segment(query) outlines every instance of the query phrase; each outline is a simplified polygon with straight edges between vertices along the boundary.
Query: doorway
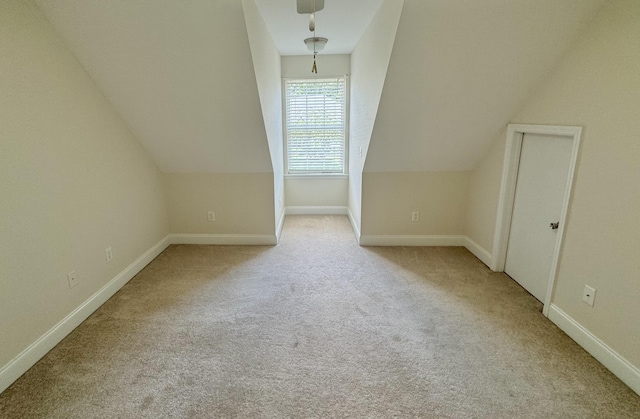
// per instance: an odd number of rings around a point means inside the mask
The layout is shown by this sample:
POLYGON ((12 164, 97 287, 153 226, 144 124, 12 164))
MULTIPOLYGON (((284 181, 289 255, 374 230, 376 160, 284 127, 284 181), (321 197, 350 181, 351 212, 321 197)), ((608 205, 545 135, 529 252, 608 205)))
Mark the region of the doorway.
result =
POLYGON ((495 271, 504 271, 544 304, 543 313, 547 315, 557 272, 557 267, 572 186, 581 131, 579 127, 522 125, 510 124, 508 129, 497 223, 493 250, 495 271))

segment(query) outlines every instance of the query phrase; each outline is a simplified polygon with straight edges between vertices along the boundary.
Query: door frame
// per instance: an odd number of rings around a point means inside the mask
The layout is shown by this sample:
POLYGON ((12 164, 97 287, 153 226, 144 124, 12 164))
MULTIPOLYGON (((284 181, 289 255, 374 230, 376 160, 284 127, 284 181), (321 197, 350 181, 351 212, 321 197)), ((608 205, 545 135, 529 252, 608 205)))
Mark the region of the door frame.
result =
POLYGON ((507 124, 507 134, 496 223, 494 235, 492 270, 498 272, 504 272, 516 187, 521 152, 523 139, 525 134, 531 134, 554 135, 572 138, 572 152, 568 178, 562 208, 558 236, 552 258, 551 269, 542 313, 547 317, 557 275, 559 257, 562 247, 567 216, 575 174, 582 127, 571 126, 530 125, 524 124, 507 124))

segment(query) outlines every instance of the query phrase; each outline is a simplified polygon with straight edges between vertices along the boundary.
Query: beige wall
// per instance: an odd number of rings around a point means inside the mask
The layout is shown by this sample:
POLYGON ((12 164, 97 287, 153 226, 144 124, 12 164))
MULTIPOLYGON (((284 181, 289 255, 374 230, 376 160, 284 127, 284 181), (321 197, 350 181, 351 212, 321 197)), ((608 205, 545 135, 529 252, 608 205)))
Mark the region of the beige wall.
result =
POLYGON ((347 199, 348 177, 344 176, 339 177, 319 176, 290 176, 285 178, 286 204, 287 207, 321 207, 325 206, 334 207, 347 207, 347 199))
POLYGON ((284 179, 282 105, 281 62, 280 55, 272 39, 267 27, 256 6, 254 0, 243 0, 243 7, 258 89, 273 171, 274 187, 273 203, 275 214, 275 226, 279 225, 283 215, 284 201, 284 179))
POLYGON ((165 192, 160 173, 124 123, 105 99, 32 2, 4 0, 0 4, 0 128, 0 293, 0 369, 169 233, 165 192), (66 274, 74 269, 77 273, 78 285, 69 290, 66 274), (113 251, 113 261, 105 263, 105 249, 110 246, 113 251))
MULTIPOLYGON (((164 173, 163 177, 166 185, 169 210, 170 228, 172 233, 183 234, 227 234, 274 235, 283 215, 284 198, 281 87, 281 64, 278 52, 253 0, 242 0, 242 8, 251 54, 250 68, 253 69, 248 87, 254 86, 255 97, 259 98, 261 110, 256 128, 251 130, 251 135, 241 140, 247 143, 243 147, 252 154, 267 144, 269 153, 257 161, 247 160, 240 154, 234 152, 235 147, 241 143, 225 148, 215 159, 226 161, 218 166, 223 170, 198 172, 194 169, 164 173), (207 216, 208 211, 215 211, 216 221, 209 222, 207 216), (273 171, 255 172, 263 166, 273 171)), ((212 130, 206 138, 213 144, 222 145, 230 141, 236 143, 234 136, 222 136, 218 130, 212 130)), ((246 113, 241 118, 254 126, 252 113, 246 113)), ((250 102, 252 95, 244 96, 243 101, 250 102)), ((238 42, 244 42, 244 37, 240 37, 238 42)))
POLYGON ((273 195, 274 182, 272 173, 231 173, 179 174, 164 174, 169 204, 171 233, 191 234, 275 234, 273 195), (216 211, 216 222, 209 222, 207 218, 208 211, 216 211))
POLYGON ((385 0, 374 18, 351 55, 350 104, 349 163, 349 177, 348 206, 357 228, 361 228, 362 188, 362 175, 371 138, 389 63, 403 6, 405 0, 385 0))
MULTIPOLYGON (((633 0, 615 0, 607 3, 550 79, 542 86, 513 121, 519 123, 565 125, 576 125, 584 127, 572 200, 569 210, 564 246, 560 257, 558 278, 552 302, 592 333, 638 368, 640 364, 640 260, 640 136, 640 100, 640 2, 633 0), (581 302, 582 290, 585 283, 597 289, 595 305, 591 307, 581 302)), ((494 201, 499 186, 495 172, 501 169, 486 170, 485 166, 502 158, 503 146, 497 145, 475 172, 474 189, 491 191, 486 196, 487 201, 494 201)), ((474 240, 489 245, 486 234, 477 224, 484 223, 493 228, 496 214, 481 209, 493 207, 493 203, 481 203, 477 191, 471 211, 478 213, 470 219, 469 233, 474 240)), ((502 134, 495 142, 504 143, 505 139, 502 134)))
POLYGON ((362 235, 462 235, 464 231, 468 194, 469 172, 400 172, 372 173, 364 172, 363 176, 362 223, 362 235), (412 211, 419 211, 420 217, 418 222, 411 222, 412 211))

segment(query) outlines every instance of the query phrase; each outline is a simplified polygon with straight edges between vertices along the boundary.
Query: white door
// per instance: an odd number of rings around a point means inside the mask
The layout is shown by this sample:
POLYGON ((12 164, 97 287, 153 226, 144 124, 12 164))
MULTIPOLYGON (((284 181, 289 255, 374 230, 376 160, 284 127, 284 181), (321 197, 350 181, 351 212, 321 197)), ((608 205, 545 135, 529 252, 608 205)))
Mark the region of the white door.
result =
POLYGON ((540 301, 544 303, 550 278, 554 251, 559 239, 557 227, 550 224, 559 222, 561 215, 566 192, 571 161, 573 142, 571 137, 535 134, 524 134, 521 150, 507 251, 504 271, 540 301))

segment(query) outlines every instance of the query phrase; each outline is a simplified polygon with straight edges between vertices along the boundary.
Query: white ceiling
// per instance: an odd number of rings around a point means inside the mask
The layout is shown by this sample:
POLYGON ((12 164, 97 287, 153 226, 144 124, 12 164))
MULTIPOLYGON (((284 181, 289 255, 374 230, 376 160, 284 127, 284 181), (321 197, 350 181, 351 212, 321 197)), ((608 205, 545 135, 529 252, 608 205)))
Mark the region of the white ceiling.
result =
POLYGON ((405 0, 367 157, 365 170, 373 172, 471 170, 484 155, 493 141, 542 84, 576 42, 605 0, 405 0))
POLYGON ((37 4, 102 92, 113 105, 163 172, 268 172, 272 169, 242 4, 241 0, 130 0, 114 1, 92 0, 36 0, 37 4))
MULTIPOLYGON (((71 51, 164 172, 269 172, 272 168, 244 11, 241 0, 120 0, 35 0, 71 51)), ((605 0, 405 0, 367 158, 367 171, 467 170, 473 167, 499 132, 566 53, 605 0)), ((325 54, 350 53, 381 4, 391 0, 325 0, 325 9, 317 14, 317 35, 330 38, 325 54)), ((302 39, 308 37, 308 16, 297 14, 295 0, 255 0, 282 55, 308 53, 302 39)))
MULTIPOLYGON (((326 0, 324 9, 316 13, 316 36, 328 38, 328 42, 321 54, 350 54, 382 4, 383 0, 326 0)), ((297 13, 296 0, 255 0, 257 6, 267 25, 277 47, 281 55, 301 55, 310 54, 304 43, 304 39, 313 36, 309 29, 309 15, 302 15, 297 13)))

